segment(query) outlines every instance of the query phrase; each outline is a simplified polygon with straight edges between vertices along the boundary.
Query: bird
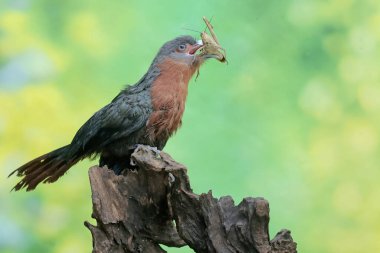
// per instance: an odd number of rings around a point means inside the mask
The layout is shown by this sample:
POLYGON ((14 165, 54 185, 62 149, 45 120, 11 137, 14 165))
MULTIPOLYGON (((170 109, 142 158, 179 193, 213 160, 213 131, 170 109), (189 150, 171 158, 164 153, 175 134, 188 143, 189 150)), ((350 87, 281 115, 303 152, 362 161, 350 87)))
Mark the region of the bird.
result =
POLYGON ((70 144, 51 151, 32 160, 13 171, 9 176, 14 174, 22 178, 12 189, 16 191, 26 188, 26 191, 34 190, 40 183, 53 183, 66 173, 73 165, 84 159, 99 156, 99 166, 106 166, 117 174, 119 174, 130 165, 130 157, 137 145, 141 144, 154 147, 159 151, 164 148, 169 138, 180 128, 185 107, 189 81, 207 59, 217 58, 213 55, 203 54, 196 54, 203 46, 202 42, 188 35, 184 35, 175 38, 163 44, 156 55, 147 71, 138 82, 133 85, 127 86, 109 103, 95 113, 79 128, 70 144))

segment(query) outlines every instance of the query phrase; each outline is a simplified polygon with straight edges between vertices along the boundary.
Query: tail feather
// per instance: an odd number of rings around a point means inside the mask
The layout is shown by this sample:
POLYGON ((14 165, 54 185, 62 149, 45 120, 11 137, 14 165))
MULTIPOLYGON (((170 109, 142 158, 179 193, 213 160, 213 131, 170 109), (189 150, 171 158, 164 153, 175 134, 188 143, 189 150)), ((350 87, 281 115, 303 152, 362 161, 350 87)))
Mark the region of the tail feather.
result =
POLYGON ((74 155, 76 156, 67 158, 67 154, 71 153, 70 150, 70 145, 68 145, 41 156, 34 159, 15 170, 8 176, 11 176, 16 173, 17 176, 22 177, 21 181, 17 183, 13 189, 17 191, 24 188, 28 191, 35 189, 38 184, 42 182, 45 183, 50 183, 54 182, 63 175, 63 174, 82 158, 78 155, 74 155))

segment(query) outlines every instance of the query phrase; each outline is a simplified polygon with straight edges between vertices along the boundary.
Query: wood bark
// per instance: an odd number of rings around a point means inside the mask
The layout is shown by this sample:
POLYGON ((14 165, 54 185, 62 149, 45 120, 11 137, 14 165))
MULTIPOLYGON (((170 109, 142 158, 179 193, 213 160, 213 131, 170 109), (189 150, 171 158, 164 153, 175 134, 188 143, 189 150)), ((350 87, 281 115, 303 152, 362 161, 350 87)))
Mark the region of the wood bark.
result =
POLYGON ((216 200, 210 192, 197 195, 192 191, 185 166, 175 161, 167 154, 147 146, 139 145, 131 156, 131 162, 138 168, 134 170, 127 170, 118 176, 108 169, 95 166, 90 169, 89 174, 92 192, 93 210, 92 216, 97 222, 97 226, 84 222, 93 235, 93 253, 145 252, 150 253, 166 252, 160 246, 161 244, 173 247, 179 247, 187 245, 198 253, 227 253, 231 252, 252 253, 262 253, 266 252, 281 253, 291 253, 296 252, 296 245, 291 236, 289 230, 281 230, 271 241, 268 233, 269 215, 269 204, 265 199, 246 197, 237 206, 229 195, 216 200))

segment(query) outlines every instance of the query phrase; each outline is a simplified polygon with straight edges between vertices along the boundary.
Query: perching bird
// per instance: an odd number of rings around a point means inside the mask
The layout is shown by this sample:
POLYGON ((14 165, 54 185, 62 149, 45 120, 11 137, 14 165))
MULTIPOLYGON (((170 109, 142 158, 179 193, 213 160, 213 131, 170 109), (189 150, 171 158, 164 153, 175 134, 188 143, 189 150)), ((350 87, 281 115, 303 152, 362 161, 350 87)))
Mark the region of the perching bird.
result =
POLYGON ((107 105, 95 113, 78 131, 70 144, 36 158, 13 171, 11 175, 15 173, 23 179, 13 188, 17 191, 25 187, 27 191, 35 189, 39 183, 50 183, 54 182, 79 161, 85 158, 100 155, 99 166, 106 165, 118 174, 129 165, 130 156, 137 144, 143 144, 155 147, 159 150, 163 149, 169 137, 171 137, 181 125, 181 121, 185 106, 189 80, 207 58, 213 58, 213 55, 197 55, 196 52, 202 47, 202 43, 198 43, 192 36, 181 36, 164 44, 156 55, 147 72, 137 83, 124 89, 107 105))

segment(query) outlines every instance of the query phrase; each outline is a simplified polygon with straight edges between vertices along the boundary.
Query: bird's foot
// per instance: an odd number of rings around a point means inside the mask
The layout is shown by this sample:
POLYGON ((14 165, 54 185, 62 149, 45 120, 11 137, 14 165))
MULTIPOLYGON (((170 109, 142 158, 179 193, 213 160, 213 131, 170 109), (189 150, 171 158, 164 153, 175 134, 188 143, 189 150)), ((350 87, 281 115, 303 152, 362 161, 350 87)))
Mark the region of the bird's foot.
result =
POLYGON ((132 152, 141 144, 135 144, 131 146, 128 148, 133 151, 132 152))
POLYGON ((137 165, 135 160, 131 158, 130 159, 130 164, 132 167, 136 167, 137 165))
POLYGON ((160 159, 161 158, 160 154, 161 152, 157 147, 153 147, 149 146, 148 148, 153 151, 154 155, 155 153, 155 158, 160 159))

